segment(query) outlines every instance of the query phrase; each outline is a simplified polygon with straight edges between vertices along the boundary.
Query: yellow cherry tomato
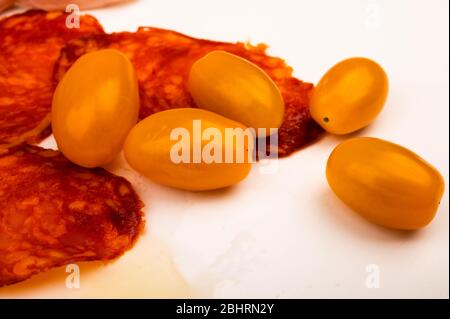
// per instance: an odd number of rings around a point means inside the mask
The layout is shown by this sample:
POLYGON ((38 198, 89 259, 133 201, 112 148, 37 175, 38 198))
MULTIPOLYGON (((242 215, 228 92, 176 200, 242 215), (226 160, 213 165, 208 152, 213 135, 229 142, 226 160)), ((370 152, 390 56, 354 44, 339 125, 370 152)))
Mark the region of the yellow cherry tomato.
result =
POLYGON ((132 130, 126 140, 124 147, 125 157, 131 167, 150 179, 164 185, 186 190, 199 191, 216 189, 226 187, 239 182, 247 176, 251 168, 254 140, 253 134, 248 134, 244 125, 208 111, 194 108, 174 109, 153 114, 137 124, 132 130))
POLYGON ((362 58, 350 58, 339 63, 332 67, 323 77, 313 91, 310 103, 310 112, 315 121, 320 125, 328 132, 335 134, 347 134, 356 131, 369 125, 381 111, 384 105, 388 91, 388 79, 386 74, 380 65, 370 59, 362 58))
MULTIPOLYGON (((284 114, 284 103, 278 87, 264 71, 254 64, 238 56, 222 51, 213 51, 194 63, 190 71, 188 83, 189 90, 196 104, 201 108, 209 110, 242 123, 256 130, 260 128, 277 128, 281 125, 284 114)), ((263 129, 259 134, 263 132, 269 132, 263 129)))
POLYGON ((86 54, 78 59, 68 71, 58 85, 54 95, 52 109, 52 129, 59 148, 66 157, 76 164, 86 167, 95 167, 104 165, 112 161, 121 150, 126 136, 137 121, 139 109, 139 100, 138 85, 134 67, 127 57, 119 51, 108 49, 86 54))
POLYGON ((327 176, 328 182, 335 194, 345 203, 361 215, 374 223, 394 229, 411 230, 421 228, 429 224, 434 217, 444 191, 444 180, 438 171, 432 166, 413 152, 401 146, 376 138, 363 137, 348 140, 337 146, 330 156, 327 165, 327 176))

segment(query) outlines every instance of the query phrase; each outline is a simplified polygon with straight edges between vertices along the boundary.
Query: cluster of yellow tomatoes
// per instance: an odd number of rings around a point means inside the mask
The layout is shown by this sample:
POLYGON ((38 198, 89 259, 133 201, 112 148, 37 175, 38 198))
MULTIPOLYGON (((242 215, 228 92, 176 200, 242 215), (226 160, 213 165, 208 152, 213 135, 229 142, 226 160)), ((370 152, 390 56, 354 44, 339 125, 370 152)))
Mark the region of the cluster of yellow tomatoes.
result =
MULTIPOLYGON (((238 182, 247 176, 251 167, 251 162, 175 163, 170 156, 173 140, 170 135, 174 128, 182 127, 192 132, 194 120, 201 120, 204 129, 213 128, 223 133, 220 138, 225 139, 226 128, 279 128, 284 116, 284 103, 278 88, 266 73, 251 62, 223 51, 215 51, 198 60, 191 68, 188 84, 189 91, 200 109, 186 108, 156 113, 136 124, 139 111, 139 98, 137 78, 132 63, 120 52, 108 49, 84 55, 74 63, 59 84, 54 95, 52 114, 52 129, 59 148, 68 159, 81 166, 94 167, 105 165, 114 159, 122 149, 130 166, 149 178, 161 184, 188 190, 207 190, 229 186, 238 182)), ((339 198, 356 211, 375 223, 396 229, 417 229, 425 226, 433 219, 444 190, 444 180, 436 169, 414 153, 398 145, 377 138, 364 137, 350 139, 338 145, 329 157, 326 174, 329 185, 339 198)), ((388 93, 388 80, 384 70, 376 63, 366 58, 353 58, 338 63, 325 74, 313 91, 310 109, 312 117, 327 131, 334 134, 346 134, 354 132, 370 124, 383 108, 388 93)), ((252 149, 248 144, 243 150, 249 153, 252 149)), ((229 145, 222 139, 222 145, 229 145)))

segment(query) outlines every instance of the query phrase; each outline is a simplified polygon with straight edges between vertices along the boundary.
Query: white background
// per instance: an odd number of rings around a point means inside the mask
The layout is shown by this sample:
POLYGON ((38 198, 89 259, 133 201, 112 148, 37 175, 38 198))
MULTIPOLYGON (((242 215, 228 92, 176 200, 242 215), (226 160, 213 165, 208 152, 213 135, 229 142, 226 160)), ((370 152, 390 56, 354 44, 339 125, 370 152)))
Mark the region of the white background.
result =
MULTIPOLYGON (((231 189, 207 193, 190 193, 158 186, 132 172, 121 159, 116 161, 109 169, 130 179, 146 204, 147 225, 145 233, 134 248, 120 259, 106 265, 98 263, 81 265, 81 288, 68 290, 65 286, 65 268, 54 270, 18 285, 0 289, 0 297, 167 297, 171 296, 208 297, 302 298, 325 297, 387 298, 449 297, 449 203, 446 191, 436 218, 425 230, 409 233, 386 230, 369 223, 344 206, 329 190, 324 173, 326 161, 333 147, 345 138, 327 136, 318 142, 279 162, 278 173, 264 176, 256 165, 246 181, 231 189), (379 269, 380 286, 377 290, 366 287, 367 266, 373 264, 379 269)), ((438 168, 445 178, 447 187, 449 179, 449 21, 447 0, 417 1, 408 0, 282 1, 241 0, 213 1, 148 1, 142 0, 110 8, 89 11, 101 21, 107 31, 135 30, 139 25, 154 26, 171 29, 194 36, 218 40, 262 42, 270 45, 269 53, 286 59, 300 79, 316 83, 328 68, 342 59, 354 56, 365 56, 376 60, 385 68, 390 79, 390 95, 384 111, 370 127, 357 134, 384 138, 412 149, 438 168)), ((51 137, 43 145, 55 147, 51 137)))

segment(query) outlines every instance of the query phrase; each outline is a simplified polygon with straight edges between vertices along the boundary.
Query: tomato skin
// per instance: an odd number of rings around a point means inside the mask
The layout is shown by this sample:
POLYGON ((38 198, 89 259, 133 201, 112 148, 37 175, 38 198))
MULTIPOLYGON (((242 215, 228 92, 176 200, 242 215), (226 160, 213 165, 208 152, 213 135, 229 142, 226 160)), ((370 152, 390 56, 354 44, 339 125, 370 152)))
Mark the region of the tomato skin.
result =
POLYGON ((114 159, 121 150, 126 136, 138 119, 139 101, 138 83, 133 65, 124 54, 115 50, 108 49, 86 54, 79 58, 68 71, 58 85, 54 95, 52 106, 52 128, 58 147, 67 158, 78 165, 86 167, 94 167, 106 165, 114 159))
POLYGON ((224 51, 213 51, 196 61, 191 68, 188 83, 189 90, 194 100, 199 107, 219 114, 244 124, 256 130, 260 128, 279 128, 283 120, 284 114, 284 101, 278 88, 271 78, 261 69, 254 64, 240 57, 224 51))
POLYGON ((391 228, 405 230, 414 230, 424 227, 430 223, 435 215, 444 192, 445 184, 442 176, 435 168, 410 150, 396 144, 381 139, 366 137, 360 137, 347 140, 337 146, 328 159, 326 174, 329 185, 336 195, 346 204, 361 215, 374 223, 391 228))
POLYGON ((317 123, 323 127, 329 133, 342 135, 354 132, 365 127, 371 123, 381 111, 385 103, 388 92, 388 78, 385 72, 381 66, 372 60, 365 58, 350 58, 339 63, 332 67, 322 78, 314 89, 311 97, 310 106, 311 115, 317 123))
MULTIPOLYGON (((167 186, 190 191, 203 191, 224 188, 240 182, 248 175, 251 169, 251 161, 247 161, 253 150, 253 138, 244 141, 242 148, 237 151, 236 143, 226 145, 225 138, 225 128, 234 128, 247 129, 244 125, 208 111, 195 108, 181 108, 156 113, 144 119, 134 127, 125 141, 124 154, 127 161, 131 167, 154 182, 167 186), (235 154, 242 152, 244 162, 206 162, 203 157, 195 163, 193 147, 195 135, 193 121, 201 121, 201 134, 205 134, 208 129, 217 129, 221 135, 220 146, 223 156, 228 148, 235 154), (189 131, 188 146, 189 161, 173 162, 173 148, 182 140, 170 137, 175 128, 189 131)), ((201 154, 210 140, 205 139, 199 143, 199 150, 201 154)))

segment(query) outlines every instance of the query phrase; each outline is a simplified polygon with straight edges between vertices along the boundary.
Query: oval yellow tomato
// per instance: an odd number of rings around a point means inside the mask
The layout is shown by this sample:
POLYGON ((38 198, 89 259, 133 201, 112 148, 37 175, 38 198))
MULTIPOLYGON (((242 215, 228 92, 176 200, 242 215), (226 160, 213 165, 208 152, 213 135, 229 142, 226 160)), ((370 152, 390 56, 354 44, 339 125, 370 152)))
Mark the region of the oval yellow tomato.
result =
POLYGON ((327 131, 334 134, 347 134, 356 131, 369 125, 381 111, 384 105, 388 91, 388 78, 382 67, 372 60, 364 58, 350 58, 339 63, 332 67, 323 77, 313 91, 310 103, 310 112, 315 121, 327 131))
MULTIPOLYGON (((238 56, 222 51, 213 51, 194 63, 190 71, 188 83, 189 90, 195 102, 200 108, 212 111, 256 129, 261 128, 279 128, 282 122, 284 114, 284 103, 278 87, 264 71, 254 64, 238 56)), ((268 132, 266 129, 261 132, 268 132)))
POLYGON ((65 75, 58 85, 54 95, 52 107, 52 129, 59 148, 66 157, 76 164, 86 167, 95 167, 104 165, 112 161, 121 150, 126 136, 137 121, 139 109, 139 100, 138 85, 134 67, 127 57, 119 51, 108 49, 86 54, 78 59, 65 75))
POLYGON ((391 228, 406 230, 413 230, 426 226, 434 217, 444 190, 444 182, 442 177, 436 169, 417 155, 404 147, 380 139, 364 137, 350 139, 337 146, 330 156, 327 165, 327 177, 329 185, 337 196, 350 207, 367 219, 377 224, 391 228))
POLYGON ((251 168, 254 140, 254 136, 242 124, 208 111, 192 108, 176 109, 156 113, 144 119, 134 127, 125 141, 124 150, 125 157, 130 166, 153 181, 168 186, 186 190, 199 191, 216 189, 226 187, 239 182, 247 176, 251 168))

